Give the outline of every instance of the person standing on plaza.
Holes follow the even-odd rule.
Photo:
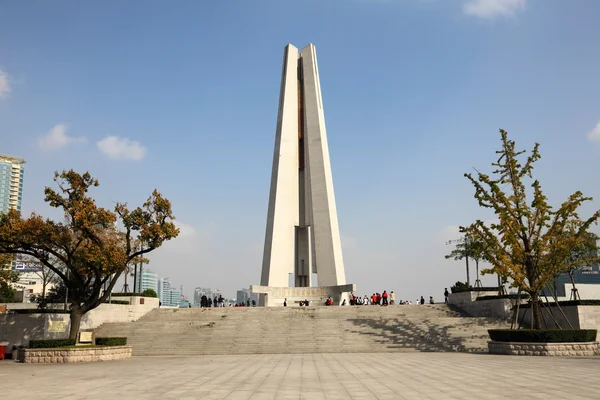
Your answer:
[[[381,297],[382,299],[382,306],[387,306],[388,304],[388,294],[386,290],[384,290]]]
[[[448,304],[448,299],[449,293],[447,288],[445,288],[444,294],[445,300],[445,304]]]
[[[391,291],[389,297],[390,301],[390,305],[394,305],[395,303],[395,295],[394,291]]]
[[[424,305],[425,304],[425,300],[423,296],[421,296],[419,301],[421,305]]]

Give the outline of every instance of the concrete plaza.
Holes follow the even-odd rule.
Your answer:
[[[309,399],[534,399],[600,399],[600,381],[597,377],[600,370],[600,358],[524,357],[455,353],[413,353],[327,354],[283,355],[243,355],[176,357],[136,357],[130,360],[99,363],[42,365],[20,364],[9,361],[0,361],[0,378],[3,398],[80,399]]]

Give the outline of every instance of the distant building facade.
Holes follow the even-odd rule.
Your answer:
[[[159,300],[163,306],[170,306],[171,304],[171,283],[168,278],[160,278],[158,281],[158,292]]]
[[[158,287],[158,295],[162,306],[175,307],[180,307],[181,303],[184,298],[180,290],[172,286],[172,284],[168,278],[160,278],[157,285]]]
[[[158,275],[154,272],[148,269],[144,269],[140,275],[139,270],[135,280],[138,287],[140,293],[147,289],[152,289],[158,294],[159,290],[158,289],[158,284],[159,280]],[[134,292],[138,292],[138,290],[134,290]]]
[[[246,304],[249,299],[251,304],[253,300],[254,300],[257,305],[259,300],[258,294],[252,294],[249,290],[244,288],[245,289],[238,290],[236,294],[236,303],[239,304]]]
[[[0,212],[7,212],[12,209],[19,211],[21,211],[21,205],[23,186],[24,168],[25,160],[21,158],[0,154]]]
[[[194,291],[194,296],[193,301],[196,306],[199,306],[201,303],[201,298],[203,294],[212,299],[213,299],[222,295],[219,289],[197,287]]]

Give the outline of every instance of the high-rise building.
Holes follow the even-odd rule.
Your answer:
[[[158,293],[159,299],[162,305],[165,306],[170,306],[171,304],[171,283],[168,278],[160,278],[158,281]]]
[[[0,212],[6,212],[12,209],[19,211],[21,210],[21,205],[23,185],[24,166],[25,162],[24,159],[7,155],[0,154]]]
[[[173,288],[171,288],[170,295],[170,306],[178,307],[181,305],[182,299],[182,294],[180,290]]]
[[[169,278],[160,278],[157,285],[158,287],[158,295],[162,306],[175,307],[179,307],[181,304],[184,298],[181,291],[172,286],[172,284],[169,280]]]
[[[258,304],[259,298],[258,294],[254,294],[249,291],[249,290],[245,288],[237,291],[236,299],[236,303],[241,304],[247,304],[248,299],[252,304],[252,300],[253,301],[257,304]]]
[[[147,289],[153,289],[158,295],[158,275],[154,272],[148,269],[144,269],[141,274],[141,280],[140,278],[140,274],[139,270],[135,281],[138,286],[138,290],[134,290],[134,292],[138,292],[140,293]]]

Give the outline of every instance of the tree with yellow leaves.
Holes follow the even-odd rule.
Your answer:
[[[155,190],[142,206],[129,211],[126,203],[117,203],[114,212],[97,206],[94,199],[87,192],[100,184],[88,173],[80,174],[71,170],[55,174],[54,180],[58,187],[58,191],[45,187],[45,200],[50,206],[61,209],[64,213],[64,222],[56,222],[33,213],[27,218],[22,218],[19,211],[12,210],[0,216],[0,254],[23,255],[36,259],[63,281],[69,292],[71,329],[70,338],[76,338],[83,315],[101,304],[107,299],[120,276],[128,270],[130,265],[140,260],[143,256],[159,247],[166,241],[177,237],[179,231],[174,224],[170,202]]]
[[[555,210],[550,206],[538,180],[532,178],[534,163],[541,158],[537,142],[523,165],[520,160],[525,151],[516,151],[515,142],[509,139],[506,131],[500,129],[502,149],[496,152],[499,156],[496,162],[491,164],[496,167],[491,176],[478,171],[475,175],[466,173],[465,177],[475,186],[475,197],[481,207],[492,209],[497,218],[497,222],[487,224],[480,220],[467,227],[461,227],[461,231],[478,239],[484,243],[483,250],[492,267],[482,273],[496,273],[501,276],[511,278],[513,286],[530,295],[533,314],[532,322],[535,329],[542,329],[542,324],[539,297],[541,292],[558,274],[579,266],[588,264],[598,260],[594,257],[572,257],[573,252],[585,243],[589,227],[600,219],[600,211],[596,211],[589,219],[580,219],[577,210],[583,203],[593,200],[578,191],[574,193]],[[530,194],[525,186],[530,181]],[[528,193],[532,198],[528,202]]]

